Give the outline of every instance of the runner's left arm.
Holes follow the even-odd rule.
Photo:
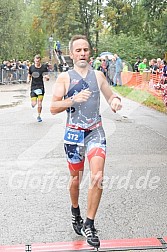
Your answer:
[[[43,78],[45,81],[49,81],[50,78],[48,74],[48,69],[45,65],[45,70],[43,74]]]
[[[121,109],[122,107],[121,102],[121,98],[112,92],[111,88],[108,83],[106,79],[106,78],[103,73],[99,71],[95,71],[97,80],[98,82],[98,84],[106,100],[110,106],[113,112],[115,112]]]

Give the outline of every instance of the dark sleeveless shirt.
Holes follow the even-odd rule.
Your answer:
[[[77,94],[78,93],[83,89],[87,89],[91,92],[91,96],[89,98],[86,102],[78,103],[73,103],[75,104],[71,107],[67,109],[67,125],[70,125],[86,129],[92,126],[101,122],[101,117],[99,113],[100,103],[100,92],[94,70],[88,70],[88,72],[86,78],[82,78],[73,68],[73,70],[69,70],[68,73],[70,77],[70,83],[68,91],[64,98],[66,99],[67,98]]]

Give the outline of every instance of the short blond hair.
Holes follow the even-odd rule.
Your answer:
[[[40,54],[36,54],[38,55],[35,55],[34,59],[40,59],[41,61],[41,57]]]

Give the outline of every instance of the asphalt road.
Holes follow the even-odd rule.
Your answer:
[[[66,112],[53,116],[49,111],[53,81],[46,82],[46,92],[42,117],[43,123],[36,122],[37,113],[35,109],[30,108],[29,90],[26,84],[22,88],[14,91],[15,106],[2,106],[0,110],[0,185],[0,193],[1,197],[0,204],[0,245],[25,244],[82,240],[85,238],[76,236],[71,227],[70,201],[68,192],[69,176],[63,146],[63,135],[66,116]],[[106,132],[108,148],[105,168],[104,191],[95,222],[96,227],[99,231],[100,238],[106,240],[127,238],[160,237],[167,236],[167,185],[166,180],[167,158],[167,116],[153,110],[149,109],[127,99],[123,99],[123,110],[116,114],[112,113],[102,96],[101,107],[104,128]],[[89,174],[88,163],[86,162],[85,172],[81,186],[80,205],[82,214],[85,219],[86,213],[87,191],[89,180]],[[1,92],[0,97],[6,98]],[[17,97],[19,104],[15,102]]]

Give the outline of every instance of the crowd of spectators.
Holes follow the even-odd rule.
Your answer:
[[[166,106],[167,106],[167,65],[166,61],[159,58],[155,59],[155,57],[148,61],[147,58],[143,58],[137,57],[135,62],[133,66],[130,70],[137,73],[142,76],[144,72],[150,74],[150,78],[149,83],[153,82],[152,83],[153,88],[157,89],[162,90],[163,99]],[[116,86],[117,85],[122,86],[121,72],[127,72],[129,69],[127,64],[121,60],[117,54],[113,54],[115,55],[110,55],[110,59],[108,56],[102,57],[96,57],[98,58],[91,57],[89,63],[93,69],[95,69],[103,72],[107,79],[110,85]],[[155,83],[154,81],[155,78]]]
[[[162,91],[163,99],[166,106],[167,106],[167,63],[165,60],[161,60],[161,58],[157,58],[157,59],[152,58],[148,63],[148,66],[147,64],[147,60],[145,57],[141,62],[139,57],[138,56],[136,63],[134,65],[134,69],[136,72],[140,72],[140,74],[143,74],[143,72],[148,72],[153,75],[152,76],[149,83],[153,83],[151,85],[156,89]]]
[[[121,58],[116,54],[113,55],[100,57],[95,58],[91,56],[89,63],[92,68],[103,72],[108,81],[110,85],[117,86],[117,85],[122,86],[122,82],[121,73],[129,70],[127,64],[121,60]],[[133,66],[133,71],[139,73],[141,76],[144,72],[148,72],[154,76],[159,76],[158,83],[153,83],[154,88],[162,91],[163,95],[163,99],[166,106],[167,106],[167,64],[165,60],[161,60],[161,58],[154,59],[154,58],[148,61],[147,58],[143,58],[137,57],[135,62]],[[9,83],[22,82],[26,82],[29,68],[31,64],[29,60],[20,61],[14,59],[12,60],[3,61],[0,67],[0,83]],[[55,78],[57,78],[58,72],[68,71],[69,67],[68,64],[63,63],[62,66],[60,63],[57,67],[56,62],[52,70],[52,64],[46,63],[49,71],[55,71]]]
[[[11,60],[3,61],[1,65],[0,66],[0,82],[6,82],[8,83],[18,81],[26,81],[27,77],[28,71],[30,64],[29,60],[21,61],[13,59],[14,60]]]
[[[33,63],[30,62],[29,60],[21,61],[13,59],[14,60],[11,60],[3,61],[1,65],[0,66],[0,83],[10,83],[21,82],[25,82],[27,81],[27,77],[29,68]],[[53,71],[52,70],[52,66],[51,63],[47,62],[44,64],[46,64],[49,72]]]
[[[12,60],[7,61],[3,61],[2,65],[1,63],[1,69],[8,70],[14,70],[21,69],[28,70],[30,65],[30,64],[29,60],[23,61],[18,61],[14,59]]]
[[[164,66],[166,62],[164,61],[166,60],[161,60],[161,58],[156,58],[158,59],[152,58],[152,59],[148,61],[147,58],[143,58],[143,59],[142,61],[140,57],[138,57],[137,56],[136,61],[133,68],[135,72],[140,72],[141,74],[145,71],[149,71],[154,74],[155,74],[159,73],[157,74],[163,73]]]
[[[103,57],[96,57],[98,58],[91,57],[89,63],[93,69],[99,70],[103,72],[106,77],[107,77],[109,84],[113,85],[117,84],[115,79],[114,78],[118,72],[124,72],[129,70],[128,65],[120,59],[120,57],[116,54],[112,55]],[[167,74],[166,66],[166,62],[165,60],[161,60],[161,58],[154,59],[154,58],[148,61],[146,58],[141,59],[140,57],[137,57],[135,62],[133,66],[130,70],[130,72],[132,68],[133,70],[131,71],[138,72],[143,75],[143,72],[149,72],[153,74],[160,74],[165,77]],[[117,77],[118,83],[122,81]],[[122,85],[122,83],[119,84]]]
[[[108,56],[108,55],[102,57],[98,57],[94,59],[94,57],[91,57],[89,63],[90,65],[93,69],[102,71],[106,77],[110,85],[117,86],[117,85],[122,86],[121,72],[122,72],[124,68],[124,64],[118,54]]]

